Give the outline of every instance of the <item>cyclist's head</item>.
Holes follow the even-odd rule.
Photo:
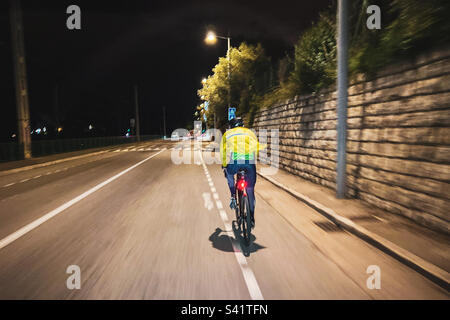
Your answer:
[[[244,126],[242,118],[238,117],[236,118],[232,118],[229,122],[229,127],[230,129],[238,127],[242,127]]]

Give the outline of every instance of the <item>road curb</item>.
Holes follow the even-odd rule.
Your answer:
[[[450,274],[444,270],[385,239],[354,223],[353,221],[338,214],[333,210],[306,196],[286,186],[272,178],[258,171],[257,174],[271,183],[295,197],[314,209],[340,227],[355,235],[368,243],[372,245],[423,275],[449,292],[450,292]]]

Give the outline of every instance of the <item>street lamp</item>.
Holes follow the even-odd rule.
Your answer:
[[[211,44],[211,45],[216,43],[217,39],[217,37],[214,32],[210,31],[211,32],[208,32],[206,36],[205,41],[207,44]]]
[[[216,35],[213,31],[209,31],[206,36],[205,38],[205,42],[209,45],[213,45],[217,42],[217,38],[227,40],[228,47],[227,50],[228,70],[228,108],[230,108],[231,94],[230,73],[230,66],[231,68],[230,59],[230,44],[231,38],[229,37],[225,37]]]

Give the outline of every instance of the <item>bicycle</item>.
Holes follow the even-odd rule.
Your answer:
[[[246,171],[242,169],[238,171],[236,180],[235,185],[237,205],[235,209],[236,217],[236,223],[240,229],[242,225],[242,229],[243,237],[245,241],[246,245],[249,245],[251,237],[251,224],[252,226],[249,201],[246,189],[248,183],[246,179]]]

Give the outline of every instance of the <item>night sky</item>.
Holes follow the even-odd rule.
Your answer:
[[[274,62],[292,49],[299,36],[317,17],[319,12],[327,8],[333,0],[298,1],[229,1],[119,1],[89,1],[69,0],[48,1],[22,0],[25,37],[25,44],[32,128],[45,125],[50,128],[56,125],[57,118],[63,124],[66,137],[82,136],[90,123],[94,125],[96,135],[119,135],[124,133],[134,112],[133,95],[133,84],[138,83],[141,114],[141,131],[145,134],[162,134],[162,106],[166,107],[168,133],[191,122],[195,106],[199,103],[196,92],[201,86],[201,79],[211,73],[211,68],[218,62],[218,57],[226,55],[226,41],[220,39],[215,46],[207,46],[203,41],[207,30],[212,27],[220,35],[226,35],[229,30],[232,40],[232,46],[238,46],[240,42],[261,43]],[[16,130],[16,116],[11,49],[8,1],[1,1],[0,10],[0,141],[7,141]],[[66,25],[66,9],[71,3],[81,7],[81,30],[67,30]],[[58,109],[55,108],[55,89],[58,93]]]

